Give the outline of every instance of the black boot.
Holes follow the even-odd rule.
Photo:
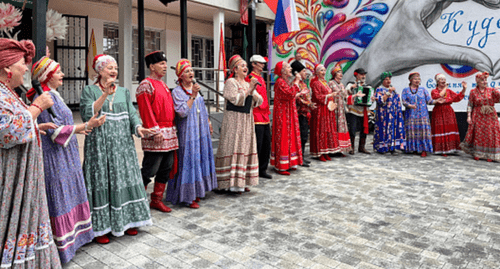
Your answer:
[[[360,137],[359,147],[358,148],[358,152],[368,154],[372,154],[369,152],[365,149],[366,137]]]

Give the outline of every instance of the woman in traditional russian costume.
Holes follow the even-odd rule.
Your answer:
[[[252,109],[262,103],[262,98],[255,89],[258,79],[252,78],[250,84],[244,80],[248,73],[247,63],[239,55],[235,55],[229,59],[229,68],[232,72],[231,77],[225,83],[224,89],[225,107],[221,128],[221,133],[215,162],[218,185],[218,192],[232,192],[239,193],[251,191],[247,186],[254,186],[258,184],[259,176],[257,149],[256,139]]]
[[[213,131],[211,125],[205,105],[203,96],[199,94],[200,88],[199,84],[193,84],[194,74],[190,61],[186,59],[181,59],[176,66],[176,74],[179,78],[177,87],[172,90],[172,94],[175,110],[177,114],[177,126],[179,143],[178,158],[178,171],[174,179],[169,181],[167,189],[167,196],[166,200],[174,204],[183,203],[189,205],[190,208],[199,208],[200,198],[205,197],[206,193],[217,187],[217,182],[211,136]]]
[[[0,184],[1,188],[0,203],[0,268],[62,268],[56,246],[54,243],[49,216],[44,178],[43,157],[40,136],[41,129],[55,128],[55,124],[46,124],[38,126],[35,121],[42,112],[53,105],[53,101],[49,93],[44,93],[28,107],[15,92],[15,88],[23,84],[23,75],[29,70],[27,66],[35,55],[35,47],[31,41],[18,41],[0,38]]]
[[[500,102],[500,87],[494,88],[488,87],[487,79],[490,73],[484,72],[476,75],[477,87],[470,92],[467,113],[468,130],[465,139],[460,145],[464,152],[473,156],[475,160],[485,159],[489,162],[493,161],[500,162],[500,125],[497,112],[495,109],[495,104]]]
[[[296,98],[306,92],[301,92],[299,86],[300,74],[292,75],[292,69],[288,63],[281,61],[276,64],[274,71],[278,78],[274,86],[275,95],[274,100],[271,153],[271,162],[278,174],[285,175],[290,175],[289,170],[296,170],[298,165],[302,165],[303,161],[298,117],[296,103]],[[288,81],[293,78],[291,86]]]
[[[329,154],[341,152],[339,144],[336,120],[335,115],[335,110],[337,106],[334,100],[336,94],[328,85],[325,79],[326,71],[325,67],[321,64],[317,64],[315,67],[315,75],[310,84],[312,92],[312,101],[317,104],[317,109],[313,110],[311,118],[310,152],[311,156],[317,158],[323,162],[331,160]]]
[[[66,263],[70,261],[80,247],[91,241],[94,237],[89,206],[81,164],[77,139],[75,134],[89,134],[93,128],[101,126],[105,120],[105,115],[98,119],[94,116],[87,122],[78,125],[74,124],[72,112],[67,106],[57,90],[58,87],[62,85],[64,76],[58,63],[47,57],[43,57],[32,67],[32,78],[40,81],[44,91],[49,92],[54,102],[52,108],[56,116],[52,118],[47,111],[42,112],[38,118],[38,123],[48,123],[52,122],[57,125],[57,129],[46,131],[47,135],[41,136],[44,159],[44,170],[49,212],[55,242],[58,249],[61,262]],[[35,100],[40,96],[32,89],[27,93],[28,99]]]
[[[351,141],[349,133],[348,126],[345,113],[346,105],[346,100],[348,97],[347,91],[341,81],[343,77],[343,72],[340,64],[336,64],[332,71],[331,70],[332,79],[329,83],[330,88],[336,93],[334,100],[337,105],[335,111],[337,130],[339,139],[340,153],[342,157],[346,157],[345,153],[349,153],[352,149]]]
[[[443,98],[433,100],[428,92],[424,87],[420,87],[421,78],[419,72],[414,72],[409,75],[410,84],[409,87],[403,89],[402,94],[402,102],[405,107],[405,130],[407,142],[407,147],[406,152],[414,152],[422,155],[420,157],[426,157],[428,152],[433,152],[431,129],[428,109],[427,105],[432,105],[443,102]]]
[[[460,102],[464,97],[467,86],[466,81],[462,82],[462,91],[458,94],[448,88],[445,75],[443,74],[436,74],[435,79],[437,84],[437,88],[431,91],[431,97],[434,99],[445,98],[444,102],[440,104],[439,103],[434,106],[431,119],[432,139],[433,148],[435,154],[441,154],[445,157],[451,153],[456,153],[460,148],[460,137],[455,112],[451,106],[455,102]]]
[[[374,135],[374,142],[373,146],[375,151],[382,154],[389,152],[393,155],[397,155],[396,150],[405,150],[406,144],[404,124],[400,97],[391,84],[391,80],[392,76],[391,72],[385,72],[381,74],[380,78],[382,82],[382,86],[378,88],[375,93],[376,103],[377,103]]]
[[[83,121],[89,121],[95,114],[106,115],[106,122],[100,127],[93,130],[85,139],[83,169],[89,203],[92,214],[93,229],[98,243],[104,244],[109,242],[108,233],[118,237],[125,234],[132,235],[138,234],[137,227],[152,225],[152,221],[145,190],[141,175],[133,138],[133,134],[139,137],[155,135],[154,131],[142,127],[139,117],[132,103],[129,90],[122,87],[117,87],[114,83],[118,75],[116,59],[108,55],[98,55],[94,58],[93,67],[98,75],[95,85],[87,85],[83,90],[80,102],[80,110]]]

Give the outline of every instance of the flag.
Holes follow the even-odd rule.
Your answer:
[[[288,36],[287,34],[295,31],[299,31],[300,29],[297,12],[294,0],[278,0],[273,35],[274,35],[273,40],[275,42],[279,45],[282,45]]]
[[[220,27],[220,33],[219,60],[219,65],[218,69],[223,71],[224,77],[225,79],[226,73],[226,68],[227,70],[226,61],[225,46],[224,42],[223,25],[221,22]]]
[[[240,0],[240,23],[246,25],[248,25],[248,0]]]
[[[92,29],[90,40],[88,48],[87,59],[87,66],[86,70],[88,74],[89,78],[93,79],[97,74],[96,73],[92,66],[93,64],[94,57],[97,55],[96,40],[95,39],[94,30]]]
[[[272,68],[272,55],[273,51],[272,38],[272,32],[270,29],[268,32],[268,71],[271,72]]]
[[[269,7],[274,14],[276,14],[277,7],[278,3],[278,0],[264,0],[264,1]]]

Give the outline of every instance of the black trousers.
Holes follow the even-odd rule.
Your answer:
[[[307,117],[302,115],[300,115],[298,116],[300,132],[302,151],[303,156],[304,158],[305,150],[305,146],[307,142],[308,139],[309,125]]]
[[[348,125],[348,129],[353,149],[354,149],[354,145],[355,137],[357,131],[360,131],[360,139],[366,139],[367,135],[367,134],[364,133],[363,122],[364,124],[364,117],[362,116],[357,116],[351,113],[346,113],[346,118]]]
[[[164,152],[152,152],[144,151],[144,155],[141,172],[143,180],[144,186],[148,185],[151,181],[151,177],[155,176],[155,182],[166,184],[169,179],[169,175],[174,163],[174,151]]]
[[[266,173],[269,163],[270,159],[271,147],[271,135],[270,124],[256,124],[255,127],[256,136],[257,144],[257,148],[259,163],[259,174],[263,174]]]

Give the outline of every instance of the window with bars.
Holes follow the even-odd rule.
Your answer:
[[[213,39],[209,39],[201,37],[197,37],[193,36],[191,39],[191,45],[192,50],[191,57],[192,67],[208,68],[214,68],[214,44]],[[197,80],[208,82],[214,82],[214,71],[208,70],[203,71],[199,70],[195,70],[195,76]]]
[[[104,53],[113,56],[118,63],[119,59],[119,30],[118,25],[114,24],[104,24],[103,43],[103,49]],[[146,29],[144,33],[144,37],[145,55],[154,51],[161,50],[161,32],[156,30]],[[139,77],[138,76],[139,65],[138,52],[138,29],[133,27],[133,38],[132,36],[133,44],[132,50],[133,52],[133,58],[132,62],[133,66],[133,81],[138,82]],[[146,76],[150,75],[149,74],[149,70],[146,66]],[[140,60],[144,63],[144,58]]]

